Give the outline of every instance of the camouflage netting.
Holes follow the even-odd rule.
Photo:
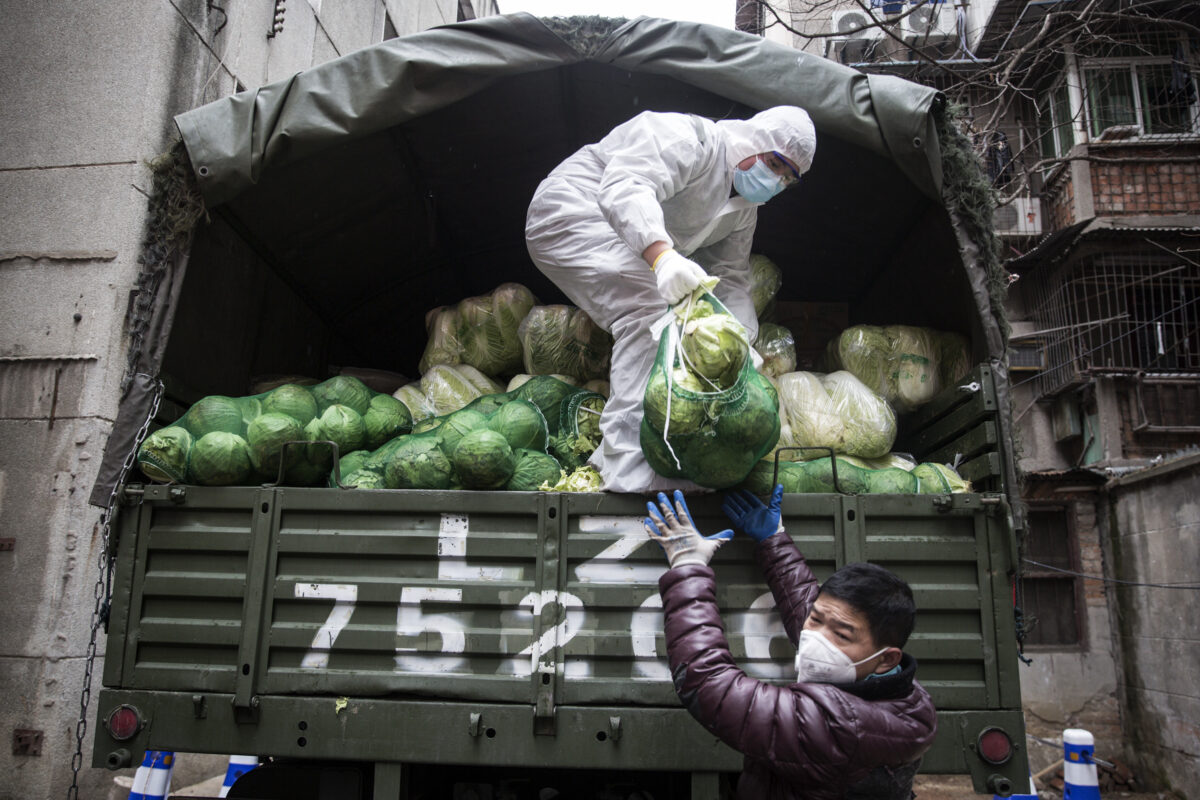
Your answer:
[[[952,214],[956,215],[970,239],[978,246],[980,265],[986,269],[992,314],[1005,340],[1010,330],[1005,307],[1008,285],[1008,274],[1001,262],[1001,249],[999,237],[995,234],[993,217],[996,205],[996,194],[982,167],[977,154],[969,139],[962,131],[962,120],[967,116],[963,106],[950,105],[934,107],[934,119],[942,155],[943,193]]]

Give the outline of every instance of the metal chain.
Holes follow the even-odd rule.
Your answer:
[[[80,700],[80,715],[75,729],[76,748],[71,760],[72,780],[67,792],[67,800],[78,800],[78,778],[83,762],[83,743],[87,732],[88,714],[94,665],[96,655],[98,634],[102,626],[107,632],[111,595],[111,574],[113,559],[110,549],[111,524],[126,477],[135,463],[139,446],[148,433],[149,428],[157,413],[164,390],[163,382],[157,380],[148,415],[137,433],[133,446],[127,455],[104,510],[100,515],[101,547],[98,559],[99,576],[94,587],[94,600],[90,636],[85,655],[85,668]]]

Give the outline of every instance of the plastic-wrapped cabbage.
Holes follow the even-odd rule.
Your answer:
[[[536,299],[528,289],[517,283],[504,283],[488,295],[464,299],[458,306],[461,322],[460,330],[463,346],[461,361],[477,368],[488,375],[505,376],[519,372],[522,367],[522,347],[516,331],[524,317],[536,303]]]
[[[846,426],[839,411],[821,380],[821,374],[801,371],[784,374],[777,379],[780,413],[788,434],[785,438],[782,428],[778,447],[826,447],[841,453],[845,447]],[[791,460],[806,460],[821,457],[821,451],[786,451],[782,457]]]
[[[834,408],[844,425],[843,444],[839,452],[866,458],[882,457],[890,451],[895,439],[897,429],[895,415],[890,406],[879,396],[848,371],[838,371],[822,377],[822,384],[827,391]]]
[[[970,345],[966,337],[958,333],[952,332],[942,332],[936,334],[937,348],[939,363],[938,367],[940,379],[943,386],[950,386],[969,374],[971,368]]]
[[[563,305],[533,306],[518,328],[518,335],[523,347],[525,372],[532,374],[563,374],[573,376],[585,381],[604,377],[608,372],[612,346],[612,337],[595,324],[586,313],[576,307]]]
[[[891,325],[883,329],[891,344],[893,364],[891,379],[894,385],[895,396],[892,401],[897,409],[903,411],[913,410],[932,399],[942,389],[938,366],[939,348],[935,331],[907,325]]]
[[[547,491],[566,492],[597,492],[602,491],[603,480],[595,468],[589,465],[585,465],[575,469],[568,474],[564,474],[554,485],[544,485],[543,489]]]
[[[137,460],[140,468],[150,479],[165,482],[181,482],[186,479],[189,455],[194,439],[183,426],[172,425],[151,433],[145,440],[139,449]]]
[[[459,364],[452,366],[454,370],[479,390],[482,395],[504,392],[504,387],[499,383],[469,364]]]
[[[539,450],[525,449],[515,449],[516,464],[513,474],[504,488],[510,491],[539,491],[544,484],[554,485],[563,474],[560,464],[553,456]]]
[[[744,365],[749,357],[749,342],[745,328],[732,314],[722,313],[688,319],[683,325],[680,341],[686,367],[699,378],[708,391],[717,391],[729,388],[738,378]]]
[[[387,394],[379,394],[371,398],[367,411],[363,416],[365,435],[364,446],[370,450],[376,449],[394,437],[408,432],[412,426],[412,418],[408,409],[402,402]]]
[[[780,325],[772,323],[761,323],[758,334],[753,346],[764,362],[758,371],[769,377],[777,377],[796,370],[797,361],[794,338],[790,330]]]
[[[761,320],[782,285],[782,271],[772,260],[762,254],[753,254],[749,256],[750,278],[750,293],[756,314]]]
[[[459,364],[462,360],[461,356],[463,347],[460,335],[460,320],[457,308],[441,306],[428,311],[425,318],[427,337],[426,347],[418,364],[418,368],[422,374],[426,372],[433,366],[439,364]]]
[[[401,387],[393,393],[393,397],[403,403],[408,410],[414,423],[437,415],[432,405],[421,389],[419,383],[411,383]]]
[[[319,411],[318,403],[311,390],[303,386],[292,384],[284,384],[268,392],[262,399],[262,413],[278,413],[285,414],[299,422],[303,426],[316,417]]]
[[[202,436],[194,442],[190,452],[188,480],[201,485],[216,486],[234,485],[246,482],[251,477],[252,467],[248,443],[242,436],[224,431],[213,431]]]
[[[846,329],[829,343],[826,352],[826,360],[829,371],[844,369],[852,373],[871,389],[889,401],[894,395],[891,375],[893,369],[891,343],[880,326],[857,325]]]
[[[481,395],[480,390],[454,368],[446,365],[434,365],[421,377],[421,389],[436,416],[441,416],[464,407]]]
[[[512,476],[516,466],[516,459],[513,451],[504,437],[495,431],[485,428],[473,431],[462,438],[453,449],[452,463],[464,487],[470,489],[498,489],[505,485]]]

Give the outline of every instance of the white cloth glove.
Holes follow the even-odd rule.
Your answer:
[[[664,493],[658,493],[658,508],[652,503],[647,503],[649,515],[643,522],[648,536],[663,548],[671,568],[687,564],[707,565],[718,548],[733,537],[733,531],[728,529],[708,537],[702,537],[695,527],[680,490],[674,490],[674,508]]]
[[[660,294],[669,305],[674,305],[699,287],[708,275],[699,265],[672,249],[665,251],[655,260],[653,268],[656,275],[657,287]]]

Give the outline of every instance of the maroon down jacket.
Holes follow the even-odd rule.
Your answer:
[[[917,663],[905,653],[899,674],[845,685],[806,683],[778,686],[749,677],[733,661],[716,605],[714,574],[709,566],[688,565],[668,570],[660,580],[669,660],[677,694],[690,713],[713,734],[744,755],[743,772],[737,784],[740,800],[855,798],[910,798],[912,776],[936,733],[936,712],[927,692],[913,678]],[[819,587],[800,552],[784,532],[764,539],[756,548],[756,555],[775,598],[787,632],[794,645]]]

